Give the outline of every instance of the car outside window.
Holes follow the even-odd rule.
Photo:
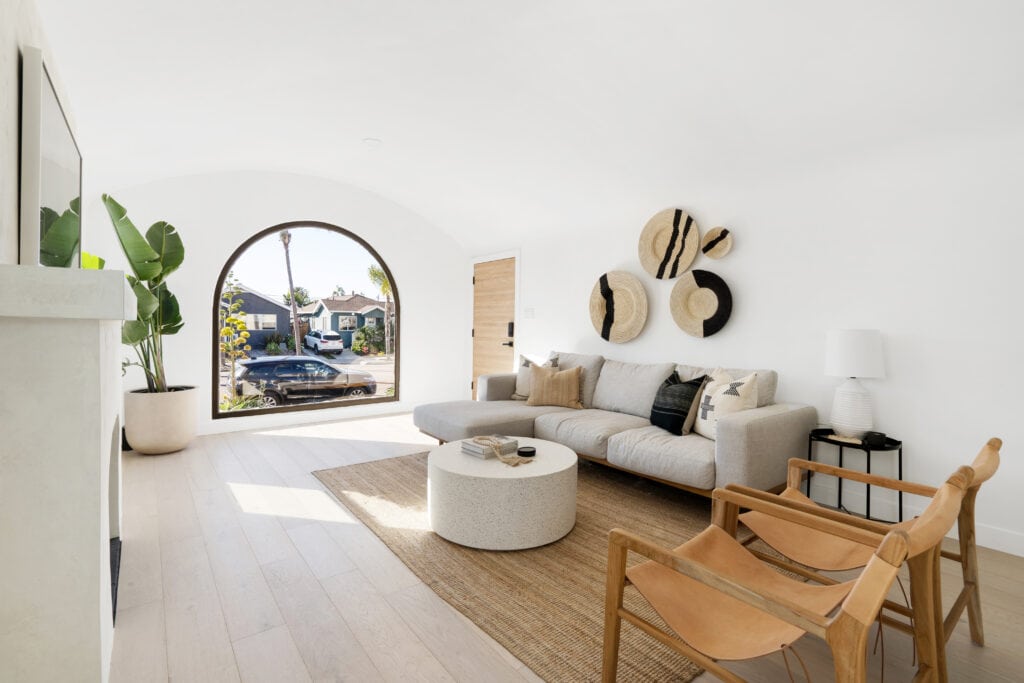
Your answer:
[[[282,363],[275,368],[274,375],[276,377],[291,377],[303,373],[303,367],[297,363]]]
[[[305,372],[313,376],[328,377],[335,375],[337,371],[322,363],[308,362],[304,364]]]
[[[263,365],[261,366],[250,367],[246,375],[246,379],[256,379],[256,380],[269,378],[272,374],[273,367]]]

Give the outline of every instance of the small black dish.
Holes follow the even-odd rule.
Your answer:
[[[536,448],[528,446],[524,446],[517,449],[517,455],[524,457],[534,457],[536,453]]]

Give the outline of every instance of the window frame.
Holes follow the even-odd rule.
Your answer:
[[[211,341],[210,390],[211,419],[215,420],[292,412],[340,408],[358,405],[396,402],[400,400],[401,335],[399,322],[401,317],[400,295],[393,273],[379,253],[363,238],[349,230],[333,224],[319,221],[292,221],[275,225],[259,230],[237,247],[225,261],[213,291],[210,337]],[[220,412],[220,360],[219,343],[221,295],[225,280],[235,263],[250,246],[269,235],[298,228],[314,228],[330,230],[355,241],[371,255],[386,275],[391,285],[392,312],[394,319],[394,390],[392,395],[377,395],[369,397],[228,411]]]
[[[274,313],[246,313],[246,325],[248,330],[253,331],[277,330],[277,318],[278,314]],[[266,319],[271,316],[274,320],[273,326],[265,327]],[[252,318],[256,326],[249,326],[249,319]]]

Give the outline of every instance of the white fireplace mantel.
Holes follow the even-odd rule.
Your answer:
[[[95,320],[121,320],[134,318],[135,298],[122,271],[103,271],[0,264],[0,318],[45,318]]]
[[[120,535],[120,408],[122,398],[120,320],[135,317],[135,298],[120,271],[92,271],[2,264],[0,268],[0,370],[6,389],[0,400],[0,679],[4,681],[107,681],[113,638],[110,565],[110,538]]]

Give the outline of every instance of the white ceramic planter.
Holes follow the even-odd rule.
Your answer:
[[[172,391],[152,394],[141,389],[125,393],[125,429],[127,441],[134,451],[144,454],[162,454],[184,449],[195,436],[197,428],[197,391],[195,387],[174,387]]]

